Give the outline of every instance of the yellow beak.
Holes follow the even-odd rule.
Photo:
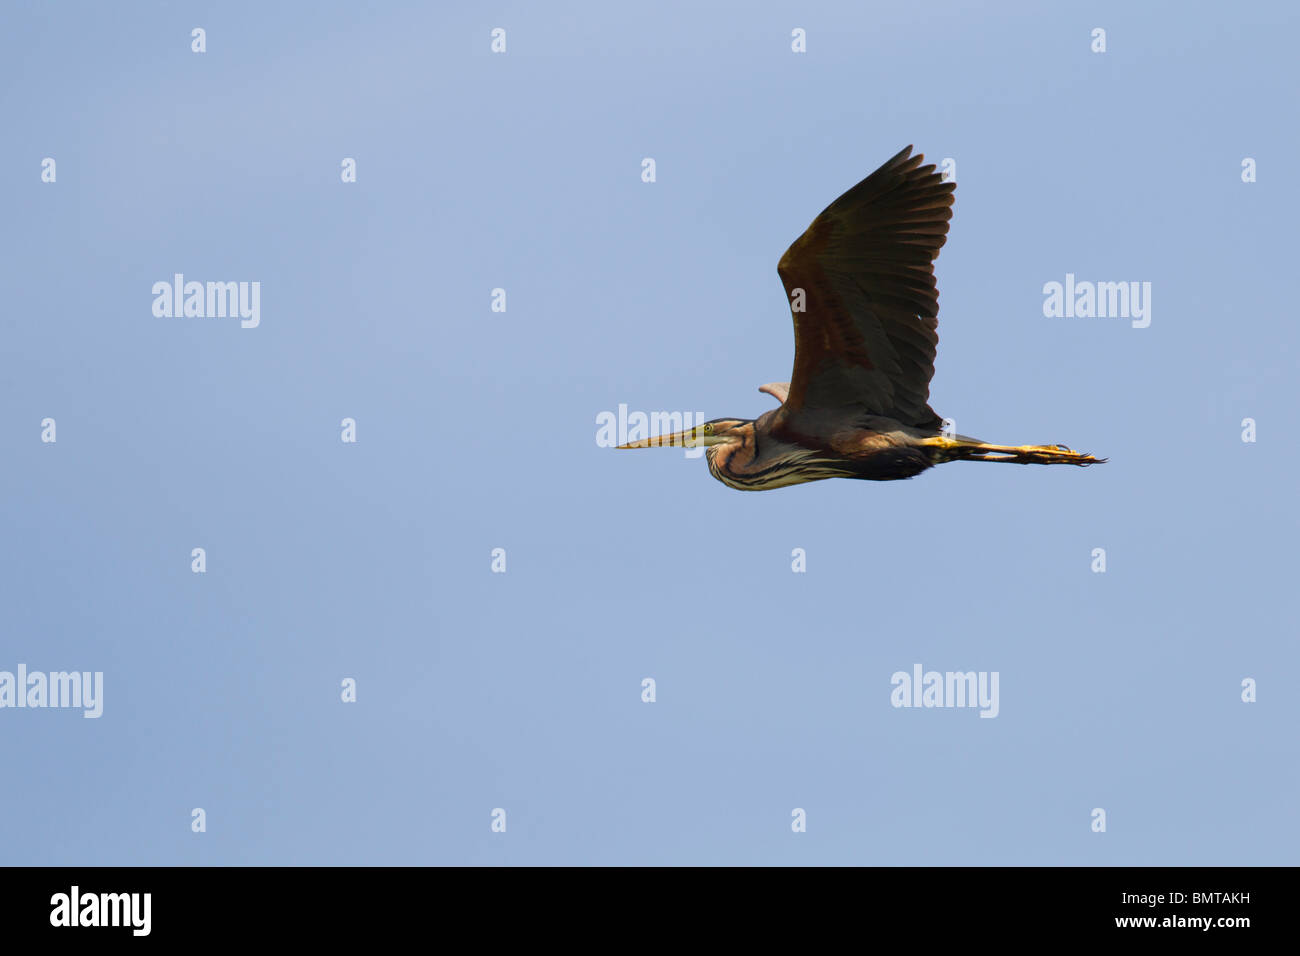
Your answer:
[[[694,447],[713,444],[712,436],[706,436],[703,432],[703,426],[696,427],[675,433],[647,438],[617,446],[618,449],[633,449],[655,447]]]

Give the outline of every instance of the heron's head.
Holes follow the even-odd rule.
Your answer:
[[[733,443],[738,444],[743,442],[745,429],[754,423],[749,420],[722,418],[709,421],[689,429],[675,433],[647,438],[617,446],[621,449],[630,449],[654,447],[710,447]]]

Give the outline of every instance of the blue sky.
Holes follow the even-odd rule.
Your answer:
[[[0,338],[1,669],[103,671],[105,712],[0,708],[0,860],[37,864],[1295,864],[1298,779],[1295,607],[1297,341],[1292,305],[1297,10],[1292,5],[1104,4],[689,4],[313,5],[310,14],[251,4],[30,4],[5,5],[0,41],[6,291]],[[957,165],[955,219],[938,264],[941,339],[931,403],[966,433],[1005,443],[1061,442],[1111,459],[1093,469],[945,466],[903,483],[829,481],[753,495],[728,490],[678,451],[615,452],[595,444],[597,415],[628,407],[753,418],[773,404],[756,386],[789,377],[793,335],[775,261],[825,204],[907,144]],[[893,708],[889,678],[914,666],[1000,673],[1000,711]],[[154,317],[152,285],[180,273],[197,280],[261,282],[261,321]],[[1152,321],[1044,317],[1042,288],[1065,278],[1152,283]],[[489,52],[492,28],[507,30],[507,53]],[[192,28],[206,29],[207,53],[190,52]],[[339,181],[344,157],[357,160],[357,183]],[[793,28],[807,30],[807,53],[790,52]],[[506,549],[507,573],[491,573],[492,549]],[[1243,158],[1257,160],[1258,182],[1242,183]],[[1107,30],[1107,52],[1090,51],[1093,28]]]

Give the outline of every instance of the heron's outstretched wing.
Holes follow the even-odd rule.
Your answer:
[[[955,184],[944,181],[933,165],[922,166],[923,155],[912,156],[910,145],[827,207],[783,255],[777,268],[790,299],[795,329],[796,352],[789,394],[782,408],[787,423],[795,427],[801,417],[819,411],[864,412],[888,416],[909,424],[937,427],[940,420],[927,403],[937,343],[937,293],[932,263],[947,238]]]

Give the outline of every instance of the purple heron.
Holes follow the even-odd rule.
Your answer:
[[[781,404],[756,419],[719,418],[677,433],[653,437],[617,446],[624,449],[668,446],[705,447],[709,470],[722,483],[740,490],[762,490],[835,477],[875,480],[908,479],[935,465],[958,460],[1085,466],[1106,461],[1059,445],[997,445],[945,432],[942,420],[927,403],[937,343],[937,291],[932,264],[946,240],[956,188],[907,147],[829,205],[783,255],[777,267],[791,306],[795,332],[795,360],[790,382],[760,386]]]

